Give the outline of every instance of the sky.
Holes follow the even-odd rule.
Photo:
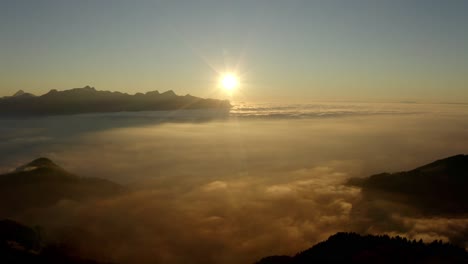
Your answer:
[[[129,93],[172,90],[179,94],[189,94],[205,97],[220,97],[243,101],[300,101],[327,100],[468,102],[468,30],[468,1],[397,0],[315,1],[197,1],[45,0],[0,0],[0,96],[10,95],[20,89],[40,95],[51,89],[61,90],[89,85],[99,90],[111,90]],[[240,78],[240,87],[231,97],[221,91],[218,83],[219,75],[225,72],[235,72]]]

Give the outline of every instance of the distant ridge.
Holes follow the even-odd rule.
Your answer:
[[[60,91],[54,89],[43,95],[39,96],[35,96],[20,90],[13,96],[0,98],[0,116],[7,116],[61,115],[87,113],[119,112],[128,111],[147,111],[170,110],[193,109],[217,109],[228,110],[232,106],[228,100],[205,99],[189,95],[183,96],[178,96],[171,90],[161,93],[155,91],[144,93],[138,93],[134,95],[119,92],[99,91],[93,87],[87,86],[82,88],[76,88],[68,90]]]

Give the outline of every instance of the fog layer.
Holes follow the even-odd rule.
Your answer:
[[[73,122],[64,117],[57,121],[43,120],[1,121],[9,125],[10,136],[4,134],[0,152],[3,158],[0,165],[4,172],[39,156],[47,156],[66,169],[78,175],[106,178],[127,186],[131,191],[126,194],[112,198],[83,202],[63,201],[49,208],[27,210],[15,217],[27,223],[40,225],[45,229],[47,239],[65,241],[72,244],[79,253],[89,257],[124,263],[250,263],[264,256],[279,254],[290,254],[306,248],[338,231],[352,231],[399,234],[414,238],[450,240],[465,246],[468,218],[419,218],[385,201],[376,201],[364,209],[357,211],[355,206],[360,205],[361,189],[344,185],[349,177],[362,177],[381,172],[408,170],[440,158],[466,152],[468,147],[468,121],[466,108],[460,107],[455,111],[415,112],[413,105],[408,114],[360,115],[341,117],[315,118],[244,119],[236,117],[195,122],[154,122],[148,120],[132,123],[132,115],[122,118],[102,117],[94,129],[80,129],[82,116],[72,117]],[[68,136],[61,128],[72,124],[75,128]]]

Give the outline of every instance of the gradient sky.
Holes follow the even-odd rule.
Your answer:
[[[44,93],[51,89],[61,90],[88,85],[94,86],[99,90],[116,90],[130,93],[172,89],[179,94],[189,93],[197,96],[226,97],[217,86],[217,72],[236,71],[242,75],[242,89],[235,94],[233,100],[270,101],[353,100],[386,101],[404,100],[468,102],[468,1],[397,0],[339,1],[224,1],[220,0],[202,1],[40,0],[0,0],[0,96],[9,95],[20,89],[38,94]]]

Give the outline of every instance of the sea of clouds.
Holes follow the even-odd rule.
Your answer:
[[[43,227],[47,240],[68,242],[83,256],[123,263],[251,263],[266,255],[289,254],[305,249],[339,231],[397,234],[428,241],[441,239],[467,246],[468,217],[424,217],[412,214],[412,209],[383,200],[364,204],[360,189],[344,184],[351,177],[365,177],[376,173],[408,170],[444,157],[468,152],[468,105],[368,104],[333,103],[304,106],[239,105],[228,115],[207,111],[149,112],[66,116],[0,120],[0,171],[6,172],[40,156],[47,156],[69,171],[82,176],[106,178],[122,184],[130,190],[126,194],[108,199],[78,202],[64,200],[49,208],[32,209],[16,216],[17,220]]]

